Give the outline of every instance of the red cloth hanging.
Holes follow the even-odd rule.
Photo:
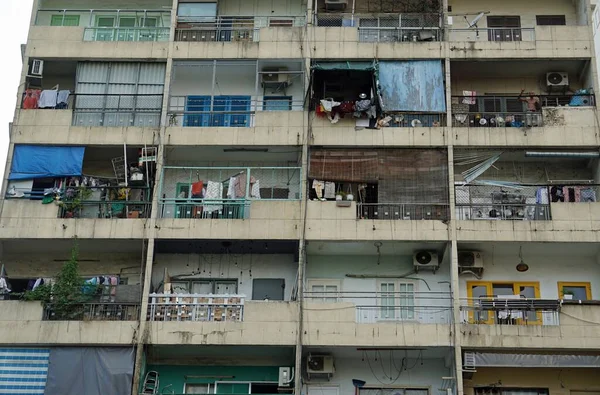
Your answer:
[[[200,198],[202,197],[203,183],[202,181],[198,181],[198,182],[193,183],[191,187],[191,194],[192,198]]]
[[[37,109],[38,107],[38,103],[41,92],[42,91],[38,90],[27,89],[25,93],[25,99],[24,97],[22,108],[25,109]]]

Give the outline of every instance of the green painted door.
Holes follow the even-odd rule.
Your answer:
[[[79,26],[80,19],[80,15],[52,15],[51,20],[51,26]]]

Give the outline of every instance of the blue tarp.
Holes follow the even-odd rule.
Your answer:
[[[441,60],[417,60],[413,61],[379,61],[379,83],[382,99],[382,107],[384,111],[395,111],[441,113],[446,112],[446,106],[444,82],[442,64]]]
[[[65,177],[70,176],[78,176],[82,175],[83,160],[85,147],[40,146],[38,145],[15,145],[10,175],[8,180],[21,180],[43,178]]]

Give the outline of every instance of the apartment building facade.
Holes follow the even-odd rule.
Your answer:
[[[131,0],[34,0],[0,203],[0,361],[0,392],[36,394],[286,394],[515,395],[592,395],[600,392],[595,373],[600,366],[600,250],[600,150],[600,128],[594,94],[598,88],[590,1],[356,0]],[[73,299],[25,300],[41,283],[53,285],[76,245],[79,275],[87,282],[69,294]]]

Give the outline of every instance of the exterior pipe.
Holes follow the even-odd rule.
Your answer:
[[[525,155],[527,157],[552,157],[573,158],[600,158],[600,152],[526,152]]]

